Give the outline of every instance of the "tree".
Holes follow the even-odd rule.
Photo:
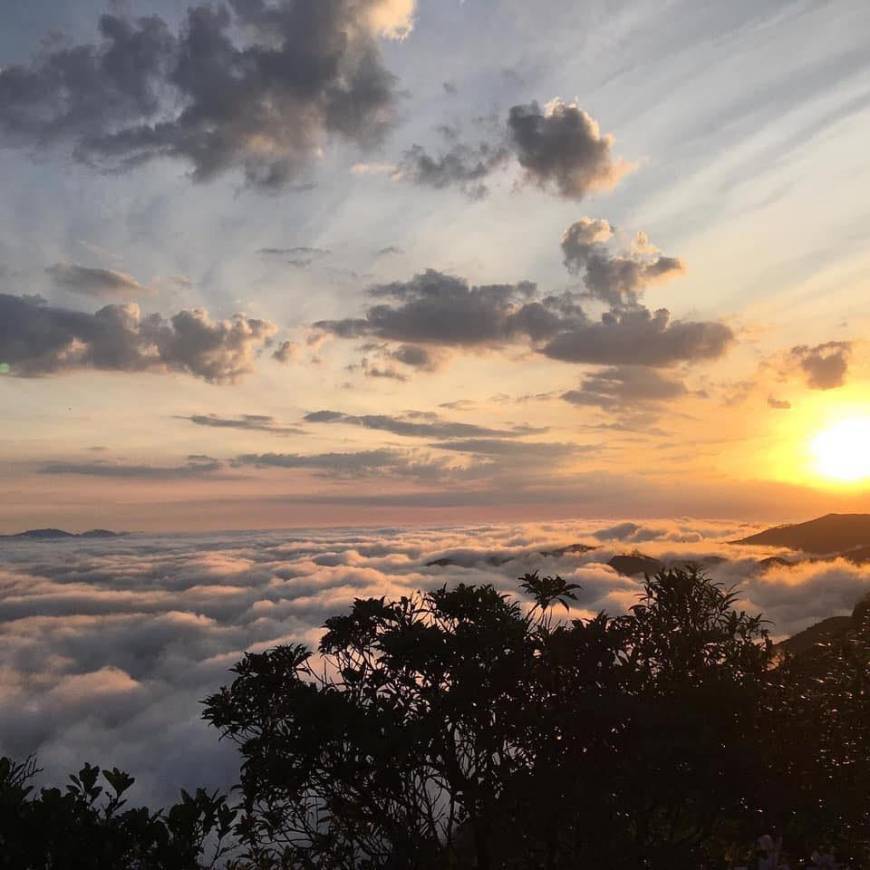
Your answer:
[[[731,823],[751,812],[754,797],[747,759],[755,759],[756,725],[772,650],[759,618],[733,611],[734,597],[694,568],[666,570],[646,581],[644,599],[623,618],[557,619],[556,608],[573,600],[578,587],[557,577],[525,576],[521,585],[533,602],[527,607],[489,586],[460,586],[401,598],[356,600],[349,614],[328,620],[317,658],[301,645],[248,655],[236,666],[234,683],[206,700],[205,717],[241,748],[243,812],[239,833],[255,866],[321,868],[544,867],[605,866],[689,867]]]
[[[32,759],[20,764],[0,757],[0,868],[11,870],[156,870],[192,870],[215,866],[228,853],[224,843],[232,830],[235,814],[227,805],[225,797],[199,790],[192,796],[183,791],[181,800],[166,812],[154,812],[144,807],[128,810],[124,796],[135,780],[117,768],[102,771],[102,779],[109,788],[100,785],[101,769],[87,764],[75,775],[71,775],[65,791],[55,788],[42,788],[37,794],[30,782],[38,772]],[[209,843],[210,858],[204,857]]]

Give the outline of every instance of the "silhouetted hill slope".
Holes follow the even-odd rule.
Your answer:
[[[870,548],[870,514],[830,514],[807,522],[776,527],[734,542],[740,544],[779,546],[816,554],[840,553],[858,548]]]
[[[26,540],[47,541],[80,538],[96,539],[122,537],[127,533],[121,532],[115,532],[103,529],[95,529],[78,534],[59,529],[49,528],[33,529],[10,535],[0,535],[0,539],[15,540]]]
[[[778,648],[795,655],[799,655],[808,651],[819,644],[829,642],[843,636],[852,626],[853,621],[851,616],[833,616],[813,625],[778,644]]]
[[[826,644],[844,637],[850,631],[857,628],[865,618],[870,606],[870,593],[866,593],[856,604],[850,616],[836,616],[827,618],[780,642],[778,648],[795,656],[802,656],[811,655],[813,650],[821,644]]]

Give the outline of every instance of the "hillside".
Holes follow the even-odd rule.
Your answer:
[[[738,544],[759,545],[785,547],[814,554],[835,554],[857,549],[870,547],[870,514],[831,514],[802,523],[775,527],[732,543]]]

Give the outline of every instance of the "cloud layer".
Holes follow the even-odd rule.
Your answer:
[[[245,649],[260,650],[288,641],[315,643],[324,619],[347,608],[355,597],[396,595],[453,582],[492,583],[503,591],[516,591],[516,577],[531,569],[558,574],[582,586],[573,615],[591,615],[601,608],[619,614],[638,600],[640,578],[622,576],[605,563],[613,556],[640,546],[645,554],[668,563],[691,560],[707,564],[712,575],[725,584],[739,584],[740,606],[766,612],[775,634],[790,634],[832,614],[846,614],[870,585],[870,570],[837,560],[764,567],[759,561],[779,551],[730,545],[724,542],[755,531],[744,525],[689,520],[636,522],[577,522],[402,530],[395,529],[281,533],[243,533],[205,537],[132,537],[103,542],[81,540],[43,544],[5,541],[0,549],[0,753],[37,753],[48,778],[55,781],[85,759],[128,768],[138,777],[135,799],[169,800],[181,786],[228,786],[238,768],[231,750],[200,722],[198,700],[231,678],[228,671]],[[596,547],[588,552],[563,549],[576,542]]]

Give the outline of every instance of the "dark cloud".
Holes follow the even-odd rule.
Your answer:
[[[404,153],[396,173],[398,178],[423,186],[439,189],[456,186],[472,199],[483,198],[489,192],[483,180],[509,160],[510,153],[506,147],[485,142],[472,146],[457,141],[447,150],[433,158],[421,145],[414,145]]]
[[[282,341],[272,354],[272,358],[281,363],[287,363],[294,359],[298,354],[298,348],[289,340]]]
[[[375,474],[406,474],[426,464],[425,461],[417,461],[406,451],[387,448],[342,453],[334,452],[315,454],[277,453],[245,454],[238,457],[232,462],[236,466],[251,466],[259,468],[276,468],[310,470],[337,477],[363,477]]]
[[[328,249],[305,246],[296,246],[287,248],[266,247],[260,249],[256,252],[265,256],[284,256],[301,257],[318,258],[327,256],[332,252]]]
[[[840,387],[845,383],[852,347],[851,341],[832,341],[813,346],[798,346],[791,349],[791,356],[803,372],[808,386],[814,389],[825,390]]]
[[[82,463],[66,462],[49,462],[39,468],[39,474],[55,476],[62,475],[72,475],[105,478],[124,478],[144,480],[179,480],[202,477],[212,477],[223,468],[222,463],[210,457],[199,455],[192,455],[184,465],[166,467],[103,462]]]
[[[400,34],[409,27],[413,4],[383,0],[230,0],[229,4],[192,6],[177,33],[157,14],[133,20],[107,13],[99,19],[99,42],[47,51],[26,65],[14,64],[0,69],[0,135],[7,145],[36,149],[67,145],[78,160],[106,169],[128,168],[161,156],[180,159],[191,166],[194,179],[205,180],[231,170],[240,170],[249,183],[272,189],[289,183],[333,135],[363,146],[378,142],[392,121],[397,94],[395,77],[384,67],[377,37]]]
[[[437,366],[437,360],[432,351],[417,345],[401,345],[390,353],[391,357],[397,361],[414,368],[426,371],[433,371]]]
[[[272,323],[238,314],[227,320],[214,320],[202,309],[183,310],[167,319],[158,314],[143,316],[135,303],[108,305],[91,314],[58,307],[34,304],[21,297],[0,294],[0,362],[9,366],[12,374],[23,376],[49,375],[84,369],[124,371],[185,372],[215,383],[231,382],[251,370],[256,356],[272,339],[278,328]]]
[[[531,182],[571,199],[581,199],[591,192],[613,187],[630,168],[625,162],[614,158],[612,152],[613,136],[601,134],[597,122],[575,103],[555,99],[542,108],[536,103],[512,106],[509,113],[508,128],[517,159]]]
[[[642,232],[637,235],[630,250],[619,254],[613,254],[605,245],[613,236],[613,229],[607,221],[585,217],[570,226],[563,235],[561,242],[565,265],[572,273],[581,274],[589,295],[614,307],[636,305],[641,290],[649,284],[669,279],[684,272],[686,268],[680,259],[661,255]]]
[[[383,431],[402,436],[438,439],[470,438],[477,437],[515,438],[530,433],[526,428],[510,429],[498,429],[470,424],[432,419],[422,422],[417,419],[411,419],[386,415],[352,415],[329,410],[307,413],[303,420],[310,423],[345,424]]]
[[[548,461],[588,452],[597,448],[591,445],[582,445],[553,442],[527,442],[488,438],[470,438],[437,444],[437,448],[456,452],[511,459],[520,459],[525,462],[538,461]]]
[[[527,282],[516,284],[470,286],[465,280],[430,269],[406,281],[372,287],[367,294],[376,299],[389,299],[390,303],[379,303],[369,308],[364,319],[350,318],[338,321],[322,321],[314,324],[316,328],[346,338],[369,336],[406,343],[418,342],[458,346],[472,346],[503,342],[521,330],[521,325],[517,322],[526,301],[535,295],[535,285]]]
[[[677,362],[718,358],[727,350],[734,337],[729,327],[719,322],[672,321],[666,308],[651,312],[644,307],[620,312],[606,312],[598,322],[589,322],[561,332],[545,345],[542,351],[546,356],[566,362],[615,365],[667,366]]]
[[[227,428],[254,431],[263,431],[278,435],[297,434],[305,434],[304,430],[298,427],[279,425],[273,417],[264,415],[242,415],[235,417],[224,417],[213,414],[195,415],[180,418],[187,420],[196,425],[215,428]]]
[[[144,286],[131,276],[121,272],[66,263],[57,263],[46,270],[53,279],[56,285],[66,290],[85,296],[109,298],[118,296],[125,297],[148,294],[153,290]]]
[[[654,369],[641,366],[619,366],[600,370],[584,379],[578,389],[569,391],[562,395],[563,399],[573,404],[598,406],[606,409],[621,408],[634,408],[641,405],[669,400],[686,395],[687,390],[683,382],[666,376]]]
[[[767,400],[768,406],[777,410],[788,410],[792,407],[790,402],[786,400],[781,400],[771,395]]]
[[[486,140],[475,144],[465,143],[457,129],[445,125],[438,129],[448,144],[434,156],[424,147],[416,144],[405,152],[394,174],[396,178],[439,189],[455,186],[473,198],[480,198],[488,193],[484,180],[515,159],[524,172],[526,181],[563,197],[578,200],[593,191],[612,188],[632,167],[612,155],[613,136],[600,134],[598,123],[575,103],[555,99],[542,107],[536,102],[511,107],[505,124],[487,116],[475,119],[476,124],[489,127]]]
[[[375,256],[378,257],[400,255],[404,253],[403,249],[394,245],[390,245],[375,251]]]
[[[465,280],[429,269],[408,281],[372,287],[367,294],[380,302],[368,308],[364,317],[314,323],[316,329],[347,339],[370,337],[391,341],[450,347],[497,347],[524,340],[546,356],[568,362],[611,365],[638,365],[667,366],[676,362],[720,357],[734,338],[728,326],[714,322],[672,321],[666,308],[652,312],[640,306],[605,312],[597,322],[588,318],[572,294],[541,297],[533,283],[470,286]]]

